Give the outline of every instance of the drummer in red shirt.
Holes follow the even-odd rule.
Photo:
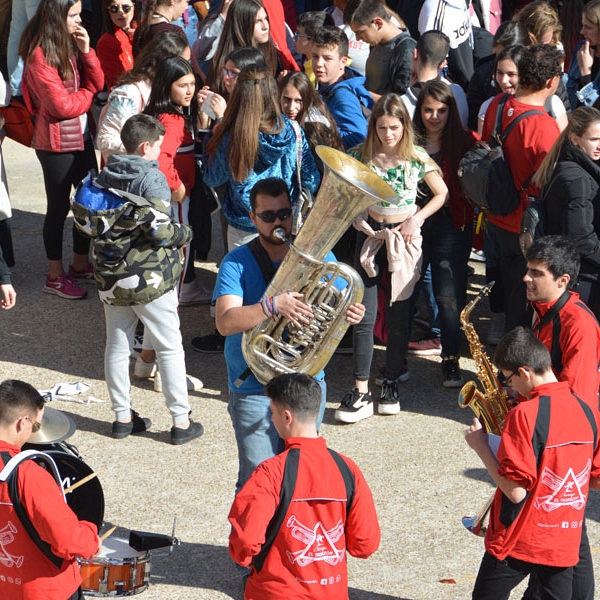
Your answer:
[[[0,472],[0,598],[14,600],[83,600],[81,577],[76,557],[89,558],[99,552],[101,547],[96,525],[86,521],[80,521],[67,504],[61,487],[50,473],[32,460],[23,460],[5,480],[5,471]],[[0,384],[0,467],[4,468],[11,458],[19,454],[22,447],[41,426],[44,409],[44,399],[30,384],[16,380],[6,380]]]

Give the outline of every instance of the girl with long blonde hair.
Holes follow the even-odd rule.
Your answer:
[[[448,192],[440,169],[422,148],[415,145],[411,119],[401,97],[395,94],[386,94],[375,103],[370,119],[366,139],[363,145],[350,150],[350,154],[368,166],[393,188],[396,198],[387,198],[371,206],[366,213],[356,220],[354,226],[358,230],[355,263],[365,287],[363,302],[367,310],[362,322],[354,327],[354,389],[345,396],[335,414],[336,420],[353,423],[373,415],[373,401],[369,389],[369,382],[374,340],[373,330],[377,312],[378,287],[383,273],[387,271],[389,275],[389,284],[386,315],[387,333],[386,363],[378,409],[379,414],[397,414],[400,408],[397,384],[409,378],[406,359],[409,336],[409,320],[410,300],[414,287],[420,276],[421,248],[421,228],[426,220],[444,205]],[[419,182],[426,181],[432,193],[430,200],[420,209],[416,202]]]

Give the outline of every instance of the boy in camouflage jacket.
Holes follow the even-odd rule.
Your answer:
[[[171,443],[182,444],[203,434],[202,424],[189,420],[190,410],[187,387],[184,353],[177,310],[178,302],[176,288],[183,266],[182,247],[192,239],[191,229],[186,225],[174,222],[170,215],[171,192],[157,162],[165,130],[156,119],[147,115],[136,115],[128,120],[123,127],[121,137],[128,154],[111,156],[95,182],[89,175],[80,186],[72,202],[76,226],[93,239],[94,273],[105,314],[107,338],[105,353],[105,378],[116,419],[112,426],[112,436],[118,439],[147,430],[151,424],[150,420],[139,416],[131,407],[129,369],[129,356],[138,319],[142,321],[155,349],[167,406],[172,416]]]

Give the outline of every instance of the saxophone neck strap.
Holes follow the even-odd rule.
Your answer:
[[[268,287],[275,274],[277,269],[274,265],[268,253],[262,245],[258,237],[256,237],[247,244],[257,263],[263,276],[265,284],[265,289]],[[234,382],[235,387],[239,388],[252,373],[251,369],[248,367]]]
[[[571,295],[569,291],[565,291],[561,296],[555,303],[537,322],[532,329],[532,332],[535,333],[547,325],[559,312],[565,305],[569,299]]]

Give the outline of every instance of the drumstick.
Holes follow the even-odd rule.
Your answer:
[[[96,472],[92,473],[78,481],[64,490],[65,495],[73,491],[79,487],[83,485],[94,478],[98,476],[98,474],[105,470],[108,467],[103,467]]]
[[[117,526],[114,526],[111,528],[100,537],[100,541],[102,542],[112,534],[117,528]]]

